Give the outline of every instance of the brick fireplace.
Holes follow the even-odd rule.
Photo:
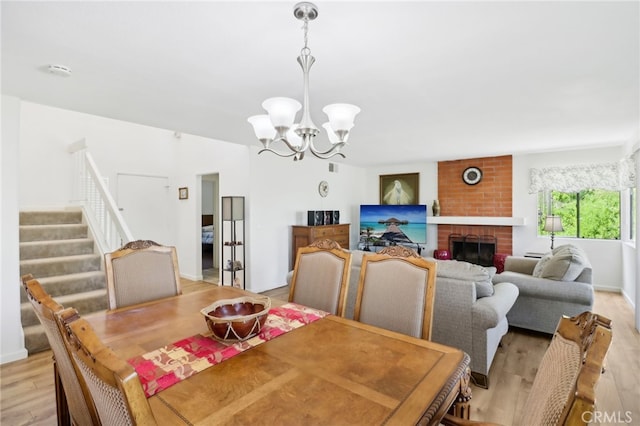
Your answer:
[[[441,208],[440,216],[512,217],[512,156],[500,156],[450,161],[443,161],[438,163],[438,197]],[[466,225],[460,225],[438,224],[438,249],[444,249],[449,250],[449,238],[450,234],[468,235],[491,236],[496,238],[496,253],[512,254],[512,226]],[[467,185],[462,178],[463,171],[468,167],[477,167],[481,169],[483,174],[481,181],[475,185]]]

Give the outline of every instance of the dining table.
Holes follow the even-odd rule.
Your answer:
[[[325,313],[314,320],[255,346],[244,348],[235,355],[169,383],[165,388],[152,389],[147,399],[158,423],[164,425],[267,425],[334,425],[349,424],[377,425],[437,424],[447,411],[468,419],[470,393],[469,380],[469,356],[461,350]],[[192,337],[214,340],[200,311],[218,300],[257,295],[250,292],[229,286],[213,286],[208,289],[85,316],[101,340],[121,358],[127,360],[142,360],[145,355]],[[274,308],[285,307],[287,302],[271,299]]]

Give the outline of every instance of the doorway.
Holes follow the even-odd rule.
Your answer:
[[[201,249],[202,257],[202,271],[203,281],[219,284],[219,229],[220,223],[218,211],[219,207],[219,173],[214,173],[201,176],[201,203],[202,245]]]

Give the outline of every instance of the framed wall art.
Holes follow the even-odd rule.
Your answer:
[[[188,188],[186,187],[180,187],[179,190],[179,199],[182,200],[188,199]]]
[[[380,205],[412,205],[419,204],[419,173],[409,173],[404,174],[380,175]]]

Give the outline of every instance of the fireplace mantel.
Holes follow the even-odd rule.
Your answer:
[[[524,217],[491,217],[469,216],[430,216],[426,219],[428,224],[466,225],[476,225],[499,226],[523,226],[527,223]]]

